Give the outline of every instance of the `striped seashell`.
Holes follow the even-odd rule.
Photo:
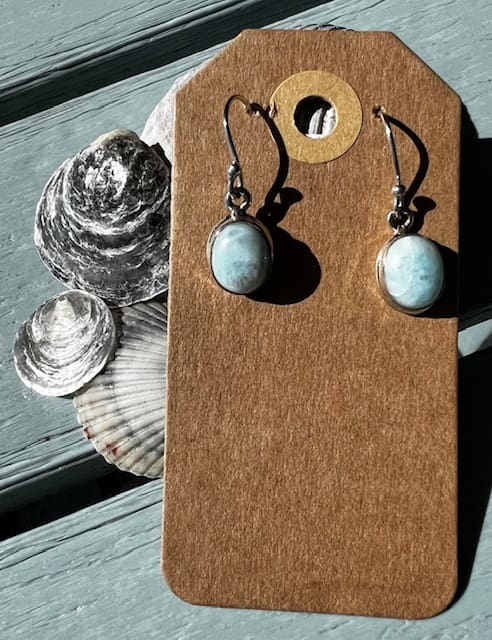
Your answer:
[[[121,332],[114,359],[110,362],[105,371],[96,377],[74,400],[79,423],[83,426],[84,433],[96,450],[110,463],[133,474],[153,478],[162,477],[164,444],[165,384],[167,336],[167,303],[152,301],[121,308]]]

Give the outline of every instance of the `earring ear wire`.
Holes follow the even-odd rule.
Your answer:
[[[225,104],[223,115],[223,125],[226,141],[232,157],[232,161],[227,170],[228,182],[228,187],[225,199],[225,204],[230,211],[232,219],[237,219],[238,216],[249,207],[251,200],[250,192],[244,187],[243,183],[242,170],[236,148],[232,136],[229,123],[229,113],[231,105],[234,101],[239,101],[244,105],[246,112],[250,115],[258,113],[259,106],[254,103],[249,102],[245,97],[239,94],[236,94],[229,97]]]
[[[393,189],[393,208],[388,214],[388,222],[395,235],[380,249],[376,263],[376,277],[383,297],[394,308],[412,315],[418,315],[432,307],[441,295],[445,284],[444,264],[439,250],[436,244],[428,238],[412,231],[414,219],[413,213],[405,206],[406,187],[401,182],[400,166],[394,137],[391,125],[391,117],[387,115],[385,108],[379,105],[374,109],[374,114],[383,124],[390,151],[395,177]]]
[[[389,147],[395,175],[395,181],[392,189],[393,197],[393,208],[388,215],[388,223],[395,233],[402,234],[408,232],[414,224],[414,215],[405,207],[406,188],[401,181],[401,175],[399,162],[396,145],[389,118],[386,114],[384,107],[378,105],[374,111],[375,115],[382,121]]]
[[[207,244],[207,255],[212,274],[217,284],[230,293],[241,294],[249,294],[260,288],[269,277],[273,261],[273,245],[270,233],[258,219],[247,212],[251,202],[250,192],[244,187],[242,169],[230,129],[229,118],[230,107],[234,101],[240,101],[248,114],[263,114],[262,108],[256,103],[250,102],[242,95],[236,94],[229,97],[225,104],[222,121],[226,140],[232,159],[227,169],[227,189],[224,202],[230,213],[210,232]]]

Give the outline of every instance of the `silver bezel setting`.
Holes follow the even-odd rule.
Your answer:
[[[401,312],[414,316],[420,315],[434,306],[440,298],[445,288],[445,278],[443,278],[443,282],[439,293],[431,304],[423,307],[422,308],[412,309],[402,306],[395,301],[386,288],[384,272],[386,254],[388,250],[395,242],[408,235],[420,235],[418,234],[399,234],[397,233],[388,241],[383,245],[378,253],[376,261],[376,278],[383,298],[391,307]],[[431,242],[434,242],[426,236],[420,236]]]
[[[223,219],[214,227],[209,235],[207,243],[207,257],[211,273],[215,281],[220,288],[234,295],[249,295],[261,288],[269,278],[273,264],[274,257],[272,236],[266,226],[256,218],[246,213],[237,212],[234,216],[228,215]],[[216,278],[213,270],[211,257],[214,243],[224,228],[237,222],[245,222],[255,227],[263,234],[267,241],[270,251],[270,262],[269,271],[265,280],[260,287],[246,293],[239,293],[228,289],[221,284]]]

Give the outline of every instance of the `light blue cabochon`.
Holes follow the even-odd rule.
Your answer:
[[[387,249],[384,256],[383,271],[384,283],[389,296],[400,306],[409,310],[414,311],[427,308],[436,302],[442,291],[444,280],[444,267],[441,255],[437,245],[426,237],[415,234],[411,234],[395,239]]]
[[[248,294],[262,286],[268,277],[270,271],[272,260],[270,245],[264,233],[258,227],[248,222],[239,220],[228,224],[219,231],[212,245],[210,258],[211,268],[215,278],[222,287],[234,293],[241,294]]]

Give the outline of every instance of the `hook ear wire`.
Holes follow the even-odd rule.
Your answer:
[[[247,113],[250,114],[255,114],[259,113],[260,108],[257,104],[249,102],[245,97],[239,94],[236,94],[229,97],[225,105],[223,115],[223,123],[226,139],[232,158],[232,164],[236,165],[239,170],[240,164],[237,152],[232,137],[229,124],[229,113],[231,104],[236,100],[241,102],[244,106]]]
[[[231,104],[236,100],[241,102],[244,106],[247,113],[252,114],[261,113],[261,107],[255,103],[250,103],[243,95],[236,94],[229,97],[225,105],[223,115],[223,124],[226,140],[232,157],[232,161],[227,170],[228,188],[225,199],[225,203],[231,212],[232,219],[236,219],[239,214],[245,212],[250,203],[251,199],[249,191],[243,187],[242,171],[237,152],[232,137],[229,124],[229,113]]]
[[[250,204],[251,198],[249,191],[244,188],[242,175],[242,171],[236,148],[234,144],[229,124],[229,113],[231,104],[236,100],[240,102],[244,105],[246,112],[250,115],[258,115],[263,113],[263,109],[259,104],[248,101],[245,97],[239,94],[236,94],[229,97],[225,105],[223,115],[223,124],[226,140],[232,157],[232,161],[227,170],[228,186],[225,202],[233,217],[237,217],[238,214],[244,212]]]
[[[377,105],[374,110],[375,115],[382,121],[390,149],[394,169],[395,175],[395,186],[401,189],[402,188],[400,168],[396,147],[396,145],[393,134],[389,119],[383,105]]]
[[[405,208],[405,203],[406,187],[402,184],[401,179],[400,169],[396,146],[390,121],[391,117],[387,115],[386,110],[383,105],[377,105],[373,111],[375,116],[382,121],[389,146],[395,174],[395,183],[392,189],[393,195],[393,210],[389,213],[388,220],[390,225],[396,232],[400,233],[406,231],[413,223],[413,214]]]

